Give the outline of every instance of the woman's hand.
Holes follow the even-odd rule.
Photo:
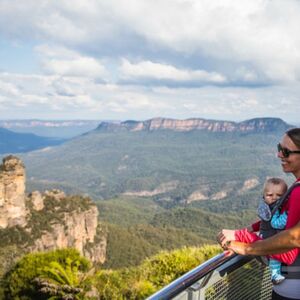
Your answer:
[[[227,250],[230,251],[231,251],[237,254],[244,255],[248,255],[247,251],[249,244],[244,243],[236,241],[232,241],[227,243]]]
[[[217,238],[217,239],[219,243],[222,247],[222,248],[226,250],[228,249],[227,245],[230,241],[234,241],[235,239],[235,230],[233,230],[223,229],[222,231],[218,233]]]

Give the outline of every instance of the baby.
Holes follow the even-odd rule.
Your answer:
[[[275,234],[280,230],[284,229],[286,225],[287,219],[287,211],[280,213],[280,208],[276,210],[272,217],[271,213],[277,201],[287,190],[287,185],[283,179],[277,178],[270,178],[266,180],[264,185],[263,194],[264,205],[260,205],[258,209],[258,214],[261,220],[253,224],[249,227],[247,227],[248,232],[254,232],[259,231],[259,236],[263,238],[267,238]],[[281,273],[281,263],[277,260],[271,258],[269,261],[269,265],[271,272],[271,279],[273,284],[278,284],[282,282],[285,278]],[[246,234],[245,231],[241,231],[235,235],[238,241],[243,241],[243,237],[242,235]],[[266,219],[271,219],[267,222]]]

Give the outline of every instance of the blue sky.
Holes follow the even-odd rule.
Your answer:
[[[300,0],[224,0],[220,1],[204,0],[72,0],[49,1],[45,0],[0,0],[0,119],[112,119],[123,120],[130,119],[141,120],[156,117],[166,117],[183,119],[196,117],[239,121],[256,117],[279,117],[290,123],[299,124],[300,96]]]

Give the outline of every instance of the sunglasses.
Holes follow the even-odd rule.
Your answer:
[[[289,148],[281,147],[283,146],[279,143],[278,145],[277,143],[277,148],[278,152],[281,152],[284,158],[285,156],[285,158],[289,157],[290,154],[300,154],[300,150],[294,150],[294,151],[287,149]]]

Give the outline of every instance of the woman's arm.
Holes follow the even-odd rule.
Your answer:
[[[259,241],[262,240],[261,238],[254,233],[250,232],[246,229],[240,229],[242,230],[238,230],[234,231],[234,239],[231,238],[232,241],[242,242],[248,244],[246,243],[251,243],[251,244]],[[297,257],[299,253],[299,249],[298,248],[294,248],[288,251],[285,251],[279,255],[277,251],[276,253],[278,254],[273,254],[269,252],[268,255],[269,256],[279,261],[289,265],[293,263]],[[228,241],[228,237],[229,237],[228,233],[232,232],[228,230],[226,231],[227,232],[223,231],[222,232],[226,238],[226,241]],[[228,248],[228,243],[224,245]],[[240,244],[239,247],[241,247]]]
[[[228,242],[229,241],[223,243],[224,247],[235,252],[235,253],[243,255],[266,255],[282,253],[297,247],[300,247],[300,222],[292,228],[281,232],[269,238],[250,244],[243,243],[234,241]]]

